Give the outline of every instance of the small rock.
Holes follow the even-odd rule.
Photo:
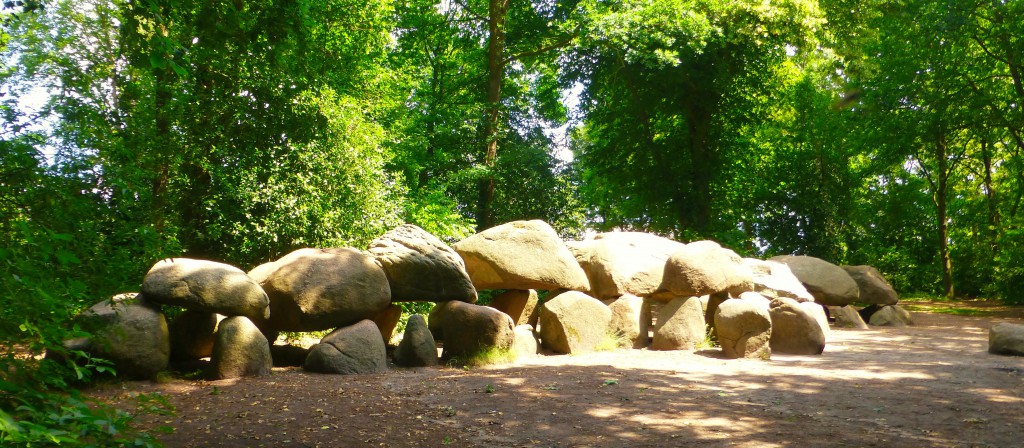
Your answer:
[[[989,341],[989,347],[988,351],[993,354],[1019,356],[1024,356],[1024,325],[1008,323],[996,323],[990,328]]]
[[[417,367],[434,366],[439,363],[436,343],[427,326],[426,321],[422,315],[415,314],[410,316],[402,339],[394,353],[394,360],[396,365],[404,367]]]
[[[273,364],[268,341],[255,325],[247,318],[243,316],[235,316],[224,319],[218,326],[215,344],[211,358],[211,377],[215,379],[225,379],[252,376],[261,376],[270,374]]]
[[[656,325],[654,331],[654,337],[650,348],[654,350],[694,350],[705,340],[707,333],[703,311],[698,297],[679,297],[663,305],[659,311]]]
[[[310,352],[303,366],[304,370],[320,373],[343,374],[359,374],[380,373],[387,370],[387,357],[385,344],[378,328],[371,320],[363,320],[353,325],[337,329],[323,338],[320,343],[316,344],[310,348]]]
[[[519,325],[514,328],[515,339],[512,350],[515,354],[516,358],[521,358],[535,356],[539,350],[539,342],[532,325]]]
[[[714,318],[718,339],[721,346],[723,355],[728,358],[747,358],[768,359],[771,354],[770,342],[772,326],[769,309],[753,301],[741,299],[730,299],[721,303],[717,308]]]
[[[770,341],[771,350],[776,353],[781,353],[801,355],[815,355],[823,353],[826,343],[826,333],[813,309],[804,307],[794,299],[786,298],[777,298],[771,301],[770,315],[772,322],[772,329]],[[817,310],[823,315],[824,311],[818,306]],[[803,302],[813,304],[814,302]]]
[[[514,324],[507,314],[490,307],[454,301],[439,303],[429,314],[428,326],[435,339],[444,340],[442,358],[446,360],[459,359],[465,361],[489,350],[504,351],[511,349],[514,341]]]
[[[840,328],[844,328],[862,330],[868,329],[868,325],[864,321],[856,309],[851,306],[844,306],[840,307],[832,306],[828,306],[829,314],[835,319],[834,326]]]
[[[616,299],[605,302],[612,314],[611,320],[609,324],[609,331],[623,339],[626,346],[637,349],[647,347],[649,340],[649,330],[651,319],[649,308],[644,306],[644,299],[630,294],[626,294]]]
[[[609,337],[608,330],[612,315],[612,311],[600,301],[584,293],[576,291],[568,291],[546,301],[541,308],[539,322],[539,333],[543,345],[556,353],[573,354],[593,351]]]

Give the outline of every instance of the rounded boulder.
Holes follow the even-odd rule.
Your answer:
[[[268,312],[269,298],[262,288],[242,270],[226,264],[205,260],[198,260],[186,258],[169,258],[156,263],[145,276],[141,289],[143,295],[152,302],[231,316],[245,316],[255,320],[265,318]]]
[[[591,289],[585,273],[564,243],[547,223],[539,220],[511,222],[491,228],[456,243],[452,247],[463,259],[473,284],[478,290],[499,289],[528,289],[555,290],[562,289],[584,291]]]
[[[384,271],[369,257],[357,250],[349,248],[332,249],[300,249],[282,257],[261,284],[270,298],[271,315],[263,331],[313,331],[348,326],[365,319],[372,319],[387,308],[390,304],[390,287]]]
[[[214,379],[226,379],[253,376],[269,375],[273,364],[269,342],[252,321],[243,316],[228,317],[219,323],[210,366],[211,372],[210,376]]]
[[[736,295],[753,289],[753,275],[736,253],[712,241],[698,241],[686,245],[673,253],[666,261],[661,289],[669,292],[675,297],[699,296],[723,292],[728,292]]]
[[[814,298],[817,303],[830,306],[843,306],[848,305],[858,300],[860,292],[857,284],[847,272],[838,266],[818,258],[807,256],[791,256],[787,255],[774,257],[769,260],[786,264]]]
[[[543,345],[556,353],[573,354],[593,351],[609,336],[608,329],[613,314],[608,307],[593,297],[578,291],[568,291],[548,300],[542,305],[539,318],[539,334]]]
[[[390,286],[393,301],[431,301],[435,302],[455,300],[473,303],[477,300],[477,292],[466,270],[463,260],[454,250],[430,233],[412,224],[405,224],[384,234],[371,242],[368,251],[385,272]]]
[[[147,379],[152,378],[159,372],[167,368],[170,357],[170,345],[168,325],[164,316],[157,305],[150,302],[141,294],[121,294],[92,306],[81,314],[78,319],[85,329],[92,332],[92,336],[79,347],[95,356],[112,362],[118,376],[126,378]]]
[[[508,315],[494,308],[462,302],[451,301],[438,304],[429,315],[429,329],[435,336],[443,341],[442,358],[446,360],[457,359],[466,360],[489,350],[504,351],[511,349],[514,341],[514,323]]]
[[[353,325],[337,329],[323,338],[321,342],[312,346],[302,368],[312,372],[338,374],[359,374],[380,373],[386,371],[387,367],[386,347],[378,327],[370,320],[363,320]]]
[[[740,299],[729,299],[719,305],[714,315],[714,319],[718,340],[721,346],[723,355],[728,358],[750,358],[769,359],[771,352],[769,343],[772,331],[772,324],[769,309],[755,301]]]

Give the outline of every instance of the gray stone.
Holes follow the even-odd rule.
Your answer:
[[[768,298],[787,297],[801,301],[811,301],[815,299],[793,273],[788,266],[782,263],[749,258],[744,258],[743,263],[749,268],[753,275],[754,292],[757,292]]]
[[[771,352],[801,355],[815,355],[823,353],[826,343],[826,333],[813,309],[805,306],[793,299],[787,298],[777,298],[772,300],[769,312],[772,320],[772,329],[770,341]],[[823,310],[818,306],[819,311],[824,314]],[[802,302],[806,304],[813,304],[813,302]]]
[[[185,258],[169,258],[156,263],[145,276],[142,286],[142,292],[151,302],[222,314],[228,316],[245,316],[254,319],[263,319],[267,316],[269,300],[267,295],[259,285],[238,268],[228,265],[211,261]]]
[[[612,314],[608,307],[596,299],[584,293],[576,291],[568,291],[546,301],[541,308],[539,320],[539,333],[543,345],[554,352],[566,354],[575,354],[593,351],[609,337],[608,329]]]
[[[171,361],[177,361],[194,360],[211,356],[216,338],[216,330],[218,322],[218,314],[196,310],[186,310],[171,321],[169,328]]]
[[[856,309],[851,306],[835,307],[837,306],[828,306],[829,314],[834,318],[834,326],[838,328],[844,328],[860,330],[868,329],[868,325],[864,321]]]
[[[314,331],[347,326],[365,319],[372,319],[390,305],[390,288],[384,272],[372,259],[355,249],[343,248],[339,249],[302,249],[292,252],[276,262],[277,266],[261,283],[271,300],[271,313],[269,321],[260,327],[266,331]]]
[[[273,363],[270,351],[270,345],[265,337],[249,319],[243,316],[225,318],[218,326],[215,343],[211,360],[211,377],[215,379],[226,379],[253,376],[270,375]]]
[[[436,343],[427,326],[426,321],[422,315],[415,314],[410,316],[402,339],[394,353],[394,361],[396,365],[404,367],[418,367],[435,366],[439,363]]]
[[[81,314],[77,319],[87,331],[93,332],[89,340],[77,340],[72,345],[97,357],[111,361],[119,377],[135,379],[151,379],[159,372],[166,369],[169,363],[170,347],[168,324],[158,305],[147,301],[142,294],[122,294],[92,306]]]
[[[912,325],[912,318],[909,312],[898,305],[889,305],[885,306],[870,306],[864,310],[874,309],[866,312],[871,316],[867,320],[868,324],[874,326],[903,327],[908,325]]]
[[[695,350],[705,339],[707,334],[703,311],[698,297],[678,297],[661,306],[655,326],[653,340],[650,348],[654,350]]]
[[[859,291],[859,297],[858,302],[867,304],[884,305],[893,305],[897,304],[899,299],[898,294],[878,270],[873,267],[865,265],[857,266],[841,266],[858,285]]]
[[[310,352],[303,366],[305,370],[320,373],[343,374],[361,374],[380,373],[387,370],[387,359],[386,348],[379,330],[373,321],[367,319],[350,326],[337,329],[323,338],[320,343],[316,344],[310,348]]]
[[[486,351],[506,351],[511,349],[514,342],[514,324],[507,314],[490,307],[455,301],[439,303],[429,314],[428,327],[435,338],[443,341],[442,359],[447,360],[454,359],[465,362]]]
[[[772,330],[771,318],[768,308],[762,306],[755,301],[740,299],[730,299],[721,303],[717,308],[714,318],[718,339],[724,356],[728,358],[747,358],[766,359],[770,358],[771,350],[769,343]]]
[[[493,298],[489,306],[508,314],[516,325],[536,325],[539,314],[539,300],[536,290],[509,290]]]
[[[1024,325],[1003,322],[995,324],[990,328],[989,339],[989,352],[994,354],[1018,356],[1024,356]]]
[[[388,232],[371,242],[368,251],[385,272],[391,288],[392,301],[431,301],[435,302],[455,300],[473,303],[477,301],[477,293],[465,268],[465,264],[459,254],[432,234],[412,224],[405,224]]]
[[[637,232],[610,232],[596,235],[593,240],[566,243],[589,278],[592,296],[602,300],[612,299],[627,294],[643,297],[654,295],[660,288],[665,270],[665,264],[671,254],[685,246],[684,244],[652,234]]]
[[[550,290],[565,289],[583,291],[590,290],[589,282],[584,272],[558,235],[547,223],[537,220],[511,222],[491,228],[456,243],[453,247],[465,261],[467,270],[474,285],[478,290],[497,289],[531,289]]]
[[[753,275],[735,252],[724,248],[712,241],[698,241],[686,245],[672,254],[666,262],[661,289],[669,292],[676,297],[701,296],[721,292],[728,292],[735,295],[753,289]]]
[[[818,258],[807,256],[777,256],[769,260],[786,264],[819,304],[833,306],[845,306],[857,301],[859,297],[859,289],[856,282],[840,267]]]
[[[605,302],[612,314],[608,329],[611,333],[622,339],[625,346],[637,349],[647,347],[649,340],[649,330],[651,319],[649,308],[644,306],[644,299],[630,294],[624,294],[618,298]]]

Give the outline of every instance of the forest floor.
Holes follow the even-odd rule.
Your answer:
[[[216,381],[173,379],[160,382],[123,382],[91,390],[93,396],[127,406],[135,392],[161,393],[177,408],[176,416],[145,416],[139,423],[144,427],[173,426],[174,432],[160,438],[169,447],[334,447],[365,446],[594,447],[735,446],[741,447],[872,446],[911,447],[1018,447],[1024,440],[1024,358],[987,354],[988,327],[997,322],[1024,323],[1024,310],[987,302],[914,302],[907,302],[916,324],[906,328],[874,328],[863,331],[834,329],[823,356],[772,355],[770,360],[722,360],[714,349],[695,353],[622,350],[579,355],[541,356],[519,360],[515,364],[472,369],[448,368],[393,369],[383,374],[348,376],[313,374],[294,368],[275,368],[272,376]]]

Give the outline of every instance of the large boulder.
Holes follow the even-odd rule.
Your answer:
[[[754,291],[770,298],[787,297],[802,301],[813,301],[814,298],[790,269],[787,265],[778,262],[748,258],[744,258],[743,262],[753,274]]]
[[[196,310],[186,310],[171,321],[169,328],[171,361],[177,361],[194,360],[211,356],[216,338],[216,332],[218,321],[218,314]]]
[[[464,260],[473,285],[479,290],[496,289],[530,289],[553,290],[563,289],[585,291],[590,289],[589,282],[583,270],[554,230],[542,220],[511,222],[491,228],[456,243],[453,247]]]
[[[861,315],[868,324],[874,326],[903,327],[912,324],[912,318],[909,312],[898,305],[888,305],[884,306],[872,305],[861,310]]]
[[[225,318],[218,326],[213,353],[211,357],[210,376],[214,379],[225,379],[252,376],[261,376],[270,374],[273,363],[268,341],[256,326],[247,318],[243,316]]]
[[[643,297],[654,295],[660,288],[665,270],[666,261],[676,251],[682,248],[684,244],[652,234],[637,232],[611,232],[596,235],[593,240],[566,243],[589,278],[592,296],[602,300],[612,299],[627,294]]]
[[[439,303],[429,314],[429,327],[435,338],[443,340],[442,358],[446,360],[456,359],[464,362],[487,351],[506,351],[511,349],[514,341],[514,323],[508,315],[494,308],[455,301]]]
[[[678,297],[661,306],[658,312],[652,343],[650,348],[654,350],[694,350],[706,339],[706,327],[704,313],[699,297]]]
[[[819,304],[833,306],[845,306],[857,301],[859,297],[859,289],[857,284],[847,272],[838,266],[818,258],[807,256],[776,256],[769,260],[786,264]]]
[[[305,370],[320,373],[343,374],[357,374],[380,373],[386,371],[387,367],[386,347],[380,332],[376,325],[370,320],[363,320],[353,325],[337,329],[323,338],[319,343],[312,346],[303,366]]]
[[[615,299],[605,302],[612,314],[609,326],[609,332],[622,339],[624,344],[629,347],[638,349],[648,346],[648,336],[651,319],[649,308],[644,306],[644,299],[630,294],[625,294]]]
[[[414,314],[409,319],[402,339],[394,353],[394,361],[396,365],[404,367],[417,367],[434,366],[439,363],[436,344],[427,326],[426,321],[422,315]]]
[[[841,307],[829,306],[828,309],[830,315],[834,320],[834,326],[838,328],[844,328],[860,330],[868,329],[868,325],[864,321],[856,309],[851,306],[845,306]]]
[[[608,330],[612,315],[612,311],[600,301],[584,293],[576,291],[568,291],[548,300],[542,305],[539,318],[539,333],[543,345],[556,353],[573,354],[593,351],[609,337]]]
[[[477,300],[477,292],[470,279],[462,259],[455,251],[435,236],[412,224],[404,224],[384,234],[371,242],[368,251],[385,272],[391,289],[392,301],[431,301],[435,302],[455,300],[473,303]]]
[[[740,256],[712,241],[698,241],[686,245],[673,253],[668,259],[664,267],[664,275],[661,289],[669,292],[675,297],[701,296],[721,292],[728,292],[735,295],[753,289],[753,278],[751,272],[743,263]]]
[[[167,322],[158,305],[149,302],[143,295],[133,294],[121,294],[92,306],[81,314],[77,319],[85,330],[92,332],[92,337],[87,340],[75,340],[66,345],[87,352],[96,357],[111,361],[119,377],[125,378],[144,379],[152,378],[159,372],[167,368],[169,363],[170,351],[169,332]]]
[[[516,325],[536,325],[539,311],[539,300],[536,290],[510,290],[492,298],[490,306],[508,314]]]
[[[384,271],[370,258],[357,250],[349,248],[334,249],[300,249],[282,257],[261,283],[270,298],[271,315],[269,321],[260,327],[267,331],[314,331],[347,326],[365,319],[372,319],[390,305],[390,288]]]
[[[898,294],[878,270],[871,266],[863,265],[856,266],[841,266],[856,283],[859,289],[859,297],[858,302],[868,304],[883,305],[893,305],[897,304],[899,299]]]
[[[724,356],[728,358],[748,358],[769,359],[771,352],[769,343],[772,331],[771,317],[768,308],[755,301],[740,299],[729,299],[719,305],[714,315],[714,320],[718,339]]]
[[[989,352],[994,354],[1018,356],[1024,356],[1024,325],[1003,322],[995,324],[990,328],[989,341]]]
[[[772,323],[770,345],[772,352],[801,355],[816,355],[823,353],[826,343],[826,330],[821,323],[822,318],[817,313],[824,315],[823,309],[812,302],[801,302],[788,298],[777,298],[772,300],[769,311]],[[812,308],[804,304],[812,305],[818,308]]]
[[[241,270],[232,266],[211,261],[185,258],[169,258],[156,263],[145,276],[141,289],[142,293],[151,302],[222,314],[228,316],[244,316],[254,319],[263,319],[267,317],[269,301],[268,296],[261,287]]]

